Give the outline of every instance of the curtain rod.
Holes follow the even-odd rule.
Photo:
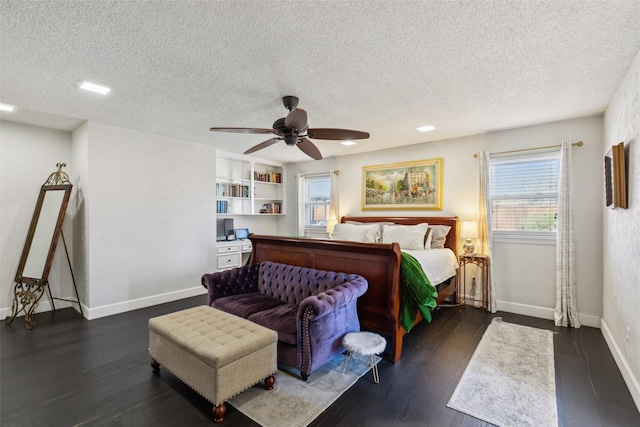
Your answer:
[[[296,177],[307,177],[311,178],[315,177],[324,176],[328,174],[330,175],[332,173],[338,175],[340,174],[340,170],[332,170],[328,172],[313,173],[311,174],[296,174]]]
[[[558,148],[562,146],[560,145],[553,145],[551,146],[540,147],[534,148],[520,149],[516,150],[504,151],[491,153],[489,153],[493,155],[502,154],[513,153],[531,151],[541,150],[553,148]],[[573,146],[577,146],[580,147],[584,145],[583,141],[579,141],[575,143],[570,144]],[[473,157],[473,158],[477,158],[479,154],[475,153],[474,152]]]

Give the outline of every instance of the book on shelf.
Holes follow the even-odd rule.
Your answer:
[[[281,208],[282,204],[279,202],[275,202],[271,203],[267,203],[263,204],[260,210],[260,213],[265,214],[278,214],[282,213],[282,209]]]
[[[230,209],[231,205],[229,201],[228,201],[221,200],[217,201],[217,213],[225,214],[230,212]]]
[[[280,173],[274,172],[270,172],[264,173],[254,172],[254,180],[256,181],[263,182],[278,183],[282,183],[282,174]]]
[[[216,195],[222,197],[239,197],[250,198],[250,190],[248,185],[219,183],[216,183]]]

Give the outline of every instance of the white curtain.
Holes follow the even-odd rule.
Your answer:
[[[489,284],[481,284],[487,287],[488,291],[488,312],[495,313],[497,309],[496,304],[494,275],[493,274],[493,263],[491,259],[492,237],[490,223],[491,219],[490,215],[491,211],[490,188],[489,189],[490,182],[489,178],[490,174],[489,167],[489,153],[480,151],[479,156],[479,216],[478,233],[481,246],[481,253],[489,256]]]
[[[329,234],[333,233],[334,226],[338,223],[340,219],[339,204],[339,188],[338,179],[340,171],[338,170],[330,170],[330,190],[329,211],[327,221],[327,231]]]
[[[572,195],[571,162],[571,143],[563,140],[561,146],[559,180],[557,225],[556,262],[556,306],[554,317],[556,326],[572,326],[576,328],[580,327],[578,315],[576,296],[575,248]]]
[[[297,187],[297,236],[305,236],[305,217],[304,212],[305,208],[304,199],[304,183],[305,183],[303,174],[296,175]]]

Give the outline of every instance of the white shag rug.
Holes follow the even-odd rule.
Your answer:
[[[558,427],[557,414],[553,342],[553,332],[546,330],[503,322],[498,316],[491,323],[484,334],[447,406],[474,417],[498,426],[513,427],[531,426],[540,427]]]
[[[287,373],[280,371],[276,372],[276,380],[273,390],[267,391],[261,383],[239,394],[227,402],[253,420],[265,427],[286,427],[307,426],[336,400],[361,377],[370,370],[367,358],[354,357],[347,371],[343,373],[343,367],[344,355],[340,355],[335,358],[311,374],[306,382]],[[371,376],[364,380],[369,380],[376,387]],[[376,361],[380,360],[379,356]]]

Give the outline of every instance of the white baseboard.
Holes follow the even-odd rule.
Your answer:
[[[84,317],[90,320],[113,315],[182,299],[200,295],[206,295],[207,290],[201,286],[197,286],[192,288],[151,296],[93,308],[89,308],[84,303],[82,306]],[[50,311],[53,309],[50,300],[45,300],[48,296],[44,296],[35,311],[35,313]],[[55,300],[56,309],[61,308],[73,307],[78,311],[77,304],[65,301],[61,301]],[[0,320],[11,314],[11,308],[2,308],[0,311]],[[204,305],[207,299],[203,299]]]
[[[191,288],[137,299],[102,306],[93,308],[88,308],[83,305],[85,317],[89,320],[105,317],[147,307],[187,298],[200,295],[206,295],[207,290],[201,286]],[[206,299],[204,299],[202,304],[206,304]]]
[[[39,313],[43,312],[52,311],[53,307],[47,295],[44,295],[33,313]],[[72,307],[74,306],[77,307],[77,304],[72,304],[71,302],[60,300],[55,300],[55,308],[58,309]],[[10,307],[5,308],[0,308],[0,319],[4,319],[11,314],[12,311]],[[16,317],[16,319],[24,317],[24,312],[20,312],[20,316]],[[66,298],[71,300],[71,297]]]
[[[535,306],[511,302],[497,300],[497,310],[540,318],[554,320],[554,309],[546,307]],[[601,322],[601,317],[588,314],[579,313],[579,318],[581,325],[598,328],[600,328]]]
[[[603,318],[601,321],[601,330],[606,342],[623,377],[633,399],[639,411],[640,409],[640,383],[633,373],[630,367],[613,337],[609,328]]]

